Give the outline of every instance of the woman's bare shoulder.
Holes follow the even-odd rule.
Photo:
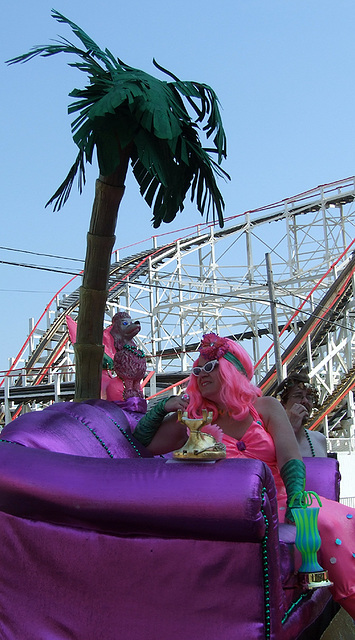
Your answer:
[[[279,410],[281,406],[279,401],[275,398],[271,396],[262,396],[255,399],[254,406],[257,411],[263,415],[265,413],[269,414]]]
[[[280,402],[275,398],[271,396],[264,396],[257,399],[254,404],[256,410],[264,422],[264,426],[268,431],[283,430],[285,425],[290,426],[286,413]]]

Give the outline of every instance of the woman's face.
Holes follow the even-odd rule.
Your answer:
[[[202,369],[197,377],[197,385],[202,397],[217,403],[220,397],[221,385],[221,381],[219,373],[219,367],[218,363],[211,371],[205,371],[203,368],[210,360],[204,358],[200,356],[195,366],[201,367]]]

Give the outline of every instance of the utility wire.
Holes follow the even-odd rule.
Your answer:
[[[50,267],[20,263],[11,262],[0,260],[0,264],[6,264],[8,265],[47,271],[57,273],[62,273],[68,275],[75,276],[80,275],[81,271],[76,272]],[[229,298],[234,298],[246,302],[257,302],[269,305],[269,298],[262,298],[248,297],[231,293],[214,293],[208,294],[222,299]],[[133,281],[131,285],[137,285],[148,288],[163,289],[178,292],[184,292],[185,288],[174,286],[169,286],[155,283],[143,284],[141,282]],[[322,320],[325,319],[316,315],[312,312],[302,309],[302,313],[306,314],[307,316]],[[355,331],[350,327],[333,321],[329,321],[335,326],[348,330]],[[278,300],[277,305],[294,310],[298,308]],[[197,294],[201,295],[202,291],[189,289],[189,293]],[[126,280],[117,280],[115,286],[126,283]],[[302,301],[302,298],[293,293],[289,296],[299,297]],[[263,286],[267,287],[267,284],[258,286]]]
[[[0,260],[0,264],[2,264],[21,267],[47,271],[56,273],[60,273],[74,276],[78,275],[82,272],[80,271],[74,272],[57,268],[34,265],[21,263],[17,263],[13,262]]]
[[[0,288],[0,292],[12,293],[31,294],[40,294],[53,295],[53,291],[35,290],[23,290],[11,288],[12,289],[6,289]]]
[[[0,249],[10,251],[39,256],[44,257],[54,258],[58,259],[84,263],[84,260],[75,258],[71,258],[63,256],[42,253],[12,248],[0,246]]]

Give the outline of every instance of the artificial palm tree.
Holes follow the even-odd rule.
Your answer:
[[[74,89],[69,95],[75,99],[68,107],[68,113],[79,113],[72,123],[73,138],[79,149],[78,155],[65,180],[49,201],[57,211],[66,202],[76,175],[80,192],[85,182],[85,162],[91,162],[96,147],[100,175],[96,183],[96,190],[89,230],[78,320],[77,340],[74,347],[76,358],[76,399],[99,398],[103,351],[102,336],[111,255],[114,243],[118,208],[124,192],[125,179],[130,162],[141,193],[153,212],[153,227],[158,228],[162,221],[170,223],[184,206],[184,201],[188,191],[201,214],[212,215],[223,226],[224,201],[216,183],[215,174],[228,176],[219,166],[226,155],[226,139],[215,93],[208,85],[182,81],[153,61],[155,66],[170,77],[170,81],[162,81],[140,70],[130,67],[114,57],[108,49],[103,50],[79,27],[54,9],[51,15],[59,22],[69,25],[84,47],[78,48],[65,38],[60,38],[54,44],[34,47],[27,53],[9,60],[9,64],[28,61],[36,56],[51,56],[58,53],[74,54],[79,59],[68,64],[87,74],[90,83],[83,89]],[[213,136],[213,148],[203,148],[199,136],[202,127],[207,139]],[[211,158],[210,152],[217,152],[217,163]],[[190,117],[187,106],[191,108],[194,117]]]

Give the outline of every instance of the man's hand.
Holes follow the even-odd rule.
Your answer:
[[[291,408],[287,410],[287,414],[289,419],[292,426],[296,432],[306,423],[309,417],[309,412],[302,404],[294,403]]]

